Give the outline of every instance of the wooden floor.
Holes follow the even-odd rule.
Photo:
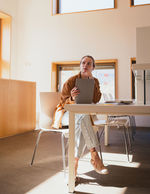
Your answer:
[[[61,147],[60,136],[55,134],[46,133],[42,135],[35,160],[34,164],[31,168],[30,164],[35,142],[37,137],[38,131],[34,131],[19,135],[2,139],[0,139],[0,194],[22,194],[26,193],[31,194],[64,194],[68,193],[67,189],[67,185],[64,180],[61,156]],[[138,128],[136,132],[135,140],[133,146],[134,150],[133,155],[129,155],[132,160],[132,164],[127,162],[123,141],[122,132],[116,129],[111,130],[109,136],[110,145],[106,147],[102,146],[104,162],[107,166],[109,170],[109,175],[98,175],[93,169],[89,161],[90,157],[88,151],[86,151],[84,157],[80,160],[78,174],[80,177],[80,182],[76,185],[75,192],[77,194],[99,194],[103,193],[114,194],[146,194],[150,193],[150,129],[146,128]]]

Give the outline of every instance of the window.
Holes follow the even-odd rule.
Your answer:
[[[143,5],[147,5],[150,4],[150,0],[131,0],[131,6]]]
[[[0,13],[0,78],[9,78],[10,76],[10,41],[11,31],[10,33],[11,27],[11,17],[1,12]]]
[[[100,84],[101,91],[103,94],[101,101],[103,101],[107,99],[114,99],[118,97],[117,84],[117,60],[106,60],[102,61],[98,60],[94,62],[96,62],[96,67],[94,71],[93,72],[93,76],[95,77],[99,80]],[[79,61],[77,62],[63,62],[53,63],[52,66],[52,90],[55,91],[61,91],[63,86],[63,85],[68,78],[79,73],[80,69],[80,63]]]
[[[94,10],[107,9],[111,9],[116,7],[115,5],[115,1],[117,0],[53,0],[53,14],[57,14],[68,13],[76,12],[89,11]]]

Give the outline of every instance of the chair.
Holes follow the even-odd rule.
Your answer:
[[[128,162],[130,162],[129,156],[129,152],[132,151],[131,136],[130,138],[129,127],[129,119],[126,118],[128,117],[122,117],[118,118],[116,117],[108,118],[108,120],[101,120],[96,117],[93,117],[93,129],[94,127],[97,132],[97,135],[99,143],[100,143],[100,141],[101,137],[104,132],[104,128],[106,124],[109,127],[114,127],[121,128],[122,126],[123,130],[124,139],[125,149],[126,153]],[[99,129],[100,127],[104,127],[103,128],[101,132],[102,133],[99,133]],[[103,160],[101,152],[101,146],[99,147],[100,149],[100,153],[102,161]]]
[[[31,165],[33,165],[36,152],[39,142],[41,136],[43,132],[47,132],[60,133],[61,135],[62,153],[63,165],[64,171],[64,175],[66,178],[66,172],[65,155],[65,147],[64,138],[68,138],[69,130],[70,129],[54,129],[50,128],[52,121],[53,115],[56,107],[60,100],[60,93],[58,92],[41,92],[40,95],[40,121],[39,123],[40,131],[37,138],[33,154],[32,158]]]
[[[64,138],[68,138],[69,136],[69,129],[54,129],[50,128],[52,121],[53,115],[56,107],[60,100],[60,94],[62,93],[56,92],[41,92],[40,95],[40,119],[39,125],[40,131],[37,138],[33,154],[31,162],[31,167],[34,163],[35,155],[37,150],[40,138],[43,132],[47,132],[60,133],[61,135],[62,153],[63,164],[64,172],[64,177],[66,181],[66,162],[65,158],[66,154],[66,149],[65,145]],[[102,158],[101,151],[101,147],[99,143],[100,154]],[[97,131],[97,136],[99,137],[98,133]],[[83,151],[85,149],[84,147]]]
[[[120,120],[124,119],[124,122],[128,121],[130,126],[130,130],[132,139],[134,142],[134,138],[136,133],[136,127],[135,118],[134,116],[126,115],[119,115],[111,116],[113,115],[107,117],[109,118],[107,119],[111,120],[116,119],[114,120],[119,119],[117,120],[122,119]],[[111,93],[105,94],[107,93],[103,93],[103,96],[104,102],[109,101],[115,101]]]

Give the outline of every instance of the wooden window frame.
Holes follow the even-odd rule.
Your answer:
[[[61,62],[52,62],[51,69],[51,91],[57,92],[55,91],[57,91],[58,81],[58,76],[57,67],[63,65],[64,67],[64,65],[68,66],[72,65],[70,66],[75,66],[80,65],[80,61],[63,61]],[[110,59],[108,60],[95,60],[95,64],[98,65],[102,64],[109,65],[113,63],[114,64],[115,76],[115,98],[118,99],[118,60],[116,59]]]
[[[134,0],[130,0],[130,7],[145,6],[150,5],[150,4],[144,4],[138,5],[134,5]]]
[[[63,13],[59,13],[59,0],[52,0],[51,6],[52,4],[51,9],[51,13],[52,17],[54,15],[59,15],[70,14],[81,13],[92,12],[104,10],[110,10],[118,8],[117,7],[117,0],[114,0],[114,8],[100,9],[94,10],[80,11],[75,12]],[[54,2],[56,6],[56,8],[54,11],[53,4],[54,6]]]

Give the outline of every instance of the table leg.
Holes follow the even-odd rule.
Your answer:
[[[75,163],[74,154],[75,150],[74,152],[75,144],[75,114],[71,112],[69,112],[69,150],[68,155],[69,153],[68,157],[69,173],[69,178],[68,189],[70,193],[73,193],[74,192],[75,184]]]
[[[105,131],[104,142],[105,146],[108,146],[108,125],[105,125]],[[108,120],[108,116],[106,114],[106,122]]]

